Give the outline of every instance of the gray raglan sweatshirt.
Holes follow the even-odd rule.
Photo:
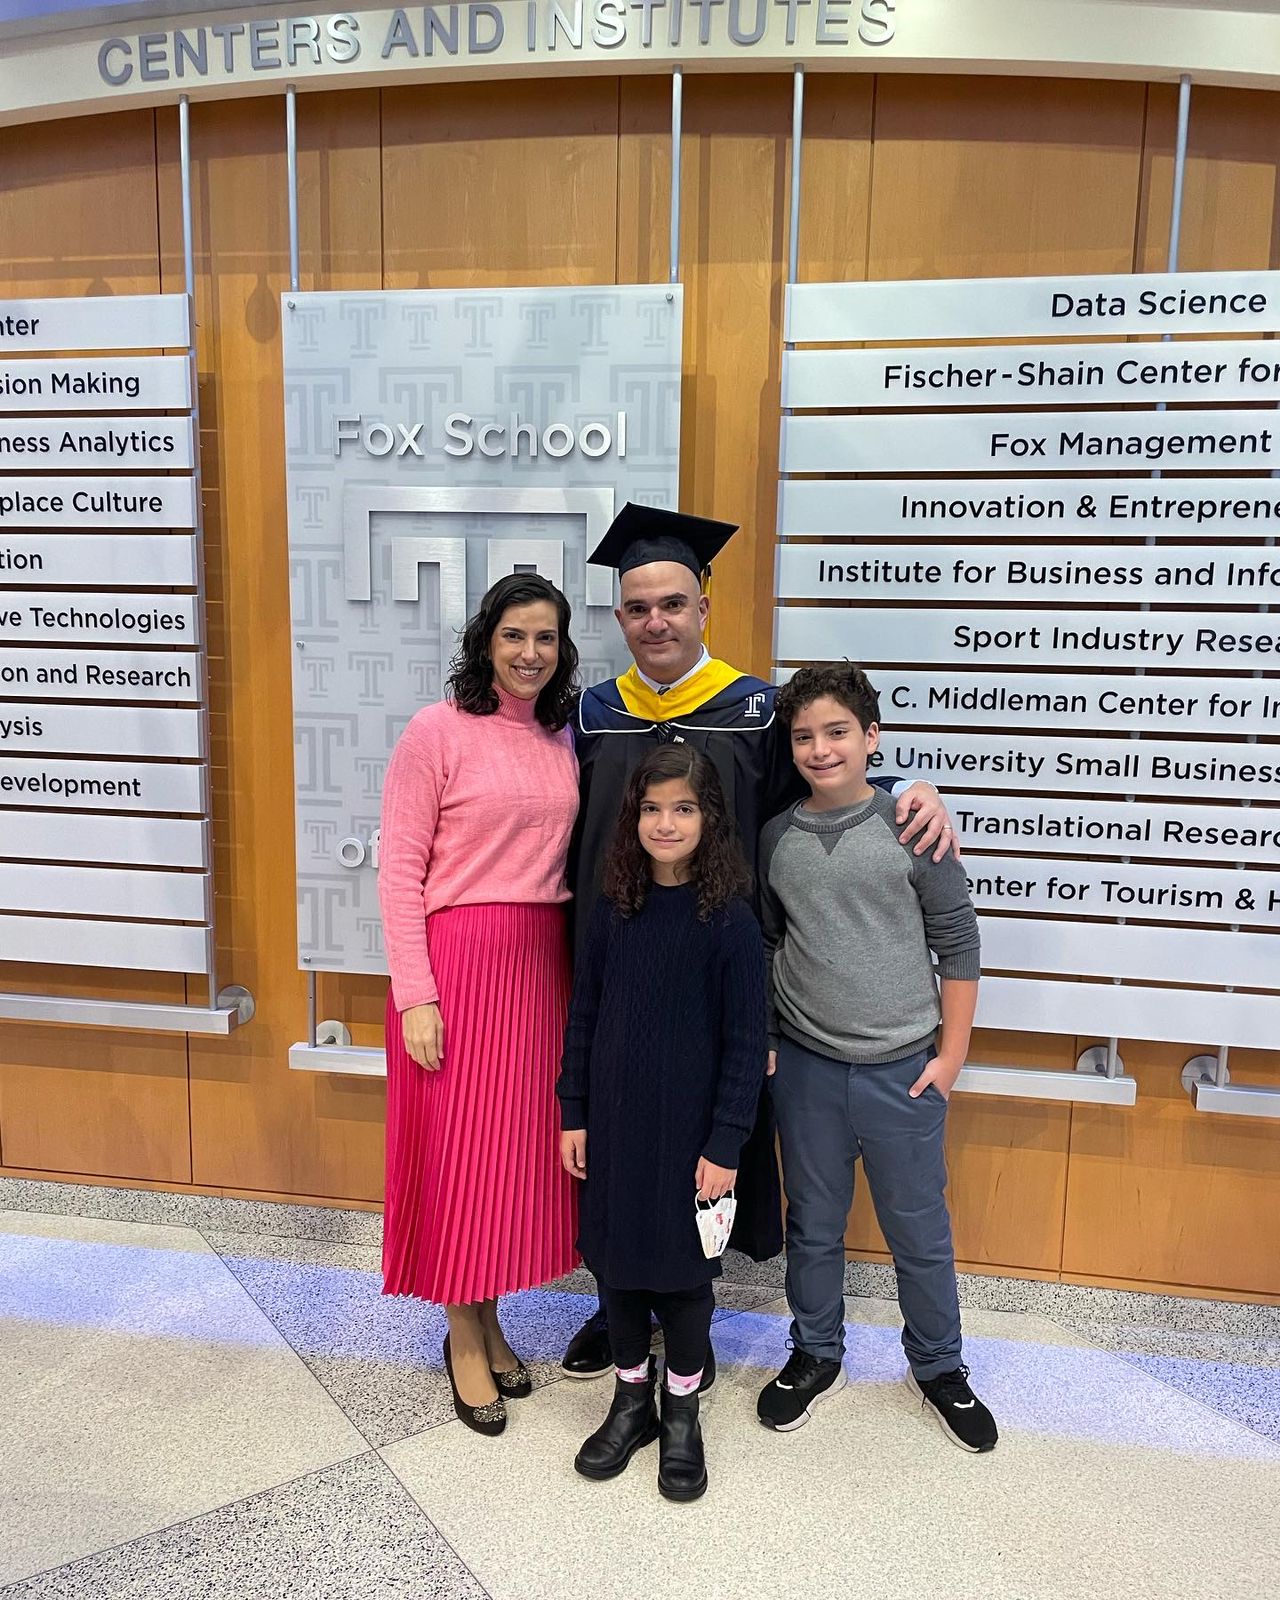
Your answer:
[[[928,1048],[942,1015],[929,950],[936,952],[940,977],[976,981],[980,970],[979,931],[964,869],[949,855],[937,863],[899,842],[894,800],[879,790],[863,804],[834,811],[806,812],[800,804],[770,821],[762,832],[759,863],[762,919],[771,972],[771,1046],[781,1032],[812,1051],[842,1061],[865,1064],[888,1062]]]

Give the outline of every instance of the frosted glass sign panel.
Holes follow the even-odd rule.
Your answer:
[[[1225,272],[797,285],[788,288],[782,384],[775,661],[779,680],[809,662],[852,660],[865,665],[880,697],[880,770],[935,783],[947,796],[982,925],[985,981],[977,1020],[988,1027],[1244,1045],[1274,1042],[1280,1010],[1280,557],[1280,425],[1280,358],[1270,334],[1280,329],[1280,273]]]
[[[977,1027],[1076,1036],[1085,1024],[1091,1037],[1110,1035],[1130,1039],[1186,1041],[1207,1040],[1232,1047],[1272,1050],[1280,1023],[1280,998],[1273,993],[1211,992],[1134,984],[1122,986],[1095,984],[1085,988],[1077,981],[1048,981],[997,976],[985,978],[980,989],[976,1019]]]
[[[381,783],[394,741],[417,708],[440,699],[462,626],[493,580],[513,570],[536,570],[563,587],[573,607],[573,631],[585,683],[611,677],[630,663],[614,617],[615,585],[609,570],[587,566],[586,556],[626,500],[674,508],[678,491],[683,291],[677,285],[599,288],[288,294],[282,304],[286,454],[293,620],[295,777],[299,958],[310,969],[386,972],[376,884]]]
[[[164,357],[121,357],[0,360],[0,412],[82,411],[97,406],[114,411],[186,410],[191,404],[190,363],[184,354]]]
[[[133,476],[113,472],[109,477],[0,475],[0,532],[16,528],[154,528],[187,529],[196,527],[198,519],[194,478],[187,476]]]
[[[139,871],[114,868],[14,863],[0,863],[0,906],[20,904],[32,911],[175,921],[202,921],[208,916],[207,879],[198,873],[155,870]]]
[[[1129,863],[1057,862],[1029,863],[1010,857],[975,856],[968,866],[970,893],[981,910],[1014,910],[1066,916],[1095,915],[1135,917],[1161,922],[1219,924],[1228,921],[1275,931],[1280,924],[1280,899],[1274,874],[1263,872],[1235,872],[1230,869]]]
[[[1228,862],[1254,866],[1275,866],[1280,858],[1280,814],[1261,808],[1197,803],[1135,801],[1131,799],[1053,798],[1040,795],[959,794],[950,809],[964,847],[1005,852],[1019,848],[1061,855],[1124,856]]]
[[[202,545],[190,308],[186,296],[107,296],[0,302],[0,853],[0,959],[189,972],[210,970],[213,949],[201,553]]]
[[[0,535],[0,589],[33,583],[63,587],[130,586],[152,588],[194,587],[197,580],[195,539],[168,535],[102,534],[83,537],[68,534],[48,535],[34,534]]]
[[[3,815],[5,856],[15,859],[95,863],[129,863],[202,869],[208,867],[207,828],[201,820],[187,818],[52,814],[47,812],[6,810]]]
[[[784,352],[782,402],[786,408],[868,407],[935,408],[1013,405],[1115,405],[1130,402],[1280,402],[1280,357],[1263,342],[1218,340],[1210,347],[1191,345],[1173,351],[1141,345],[1016,345],[992,351],[963,346],[910,350],[885,349],[855,350],[803,349]]]
[[[202,653],[175,649],[0,648],[0,695],[23,699],[153,701],[191,703],[202,699],[205,673]]]
[[[1053,792],[1085,792],[1225,800],[1233,796],[1273,803],[1280,801],[1280,747],[1243,743],[1095,737],[1065,733],[1052,737],[1019,733],[1006,735],[934,730],[923,732],[886,727],[881,733],[878,762],[887,771],[931,782],[944,789],[1025,789]]]
[[[6,750],[182,758],[199,758],[203,745],[200,713],[194,709],[35,703],[0,701],[0,747]]]
[[[1280,535],[1280,480],[1231,477],[1120,478],[1090,475],[1087,479],[929,478],[883,478],[859,480],[787,478],[779,486],[779,533],[784,536],[874,536],[924,540],[1014,537],[1024,540],[1141,538],[1227,540]]]
[[[0,757],[0,806],[48,807],[62,810],[173,813],[203,816],[207,811],[207,779],[203,766],[153,761],[117,760],[85,761],[57,758]]]
[[[1254,604],[1280,598],[1280,553],[1255,546],[1210,547],[1181,545],[1148,550],[1126,547],[1037,546],[1033,549],[984,544],[895,546],[870,543],[848,544],[785,544],[778,553],[779,590],[786,598],[951,601],[979,598],[985,602],[1164,602],[1170,604]]]
[[[792,343],[1006,339],[1045,336],[1204,334],[1261,334],[1280,331],[1280,271],[1025,277],[790,285],[786,291],[785,338]]]
[[[195,595],[132,596],[114,592],[87,591],[43,593],[35,589],[16,592],[0,591],[0,645],[15,642],[50,644],[115,643],[199,644],[199,618]]]
[[[1233,674],[1275,669],[1280,660],[1280,616],[1247,611],[1210,612],[1062,609],[929,609],[912,612],[908,629],[901,607],[856,606],[781,607],[776,622],[775,647],[781,662],[852,657],[863,662],[936,663],[987,668],[1030,665],[1048,671],[1055,667],[1118,667],[1207,670]],[[1258,686],[1240,685],[1232,704],[1244,697],[1274,720],[1280,686],[1266,678]],[[1220,683],[1216,705],[1225,705],[1232,691]]]
[[[207,970],[207,937],[205,927],[178,923],[153,923],[81,917],[10,916],[0,911],[0,960],[59,966],[101,966],[108,951],[112,965],[122,970],[202,973]]]
[[[109,295],[81,298],[27,299],[0,301],[0,354],[30,354],[84,351],[185,349],[189,346],[191,328],[189,302],[184,294],[163,295]],[[83,410],[113,409],[110,405],[84,405]],[[90,395],[84,398],[99,401],[110,396]]]
[[[95,468],[165,468],[190,469],[194,464],[194,439],[189,419],[157,416],[103,420],[34,417],[0,418],[0,470],[55,471]]]
[[[1116,411],[949,414],[944,415],[834,416],[805,413],[782,418],[781,468],[786,473],[881,472],[955,473],[964,471],[1009,473],[1118,471],[1123,470],[1259,471],[1280,469],[1280,420],[1271,412],[1238,409],[1144,414]]]
[[[1139,684],[1130,675],[1118,673],[1091,674],[959,671],[898,671],[879,669],[876,681],[886,719],[945,729],[960,723],[976,728],[1008,728],[1083,727],[1126,734],[1138,717],[1148,729],[1174,733],[1220,733],[1227,728],[1239,735],[1274,733],[1280,716],[1280,696],[1267,690],[1242,692],[1239,686],[1206,685],[1204,678],[1161,676]]]

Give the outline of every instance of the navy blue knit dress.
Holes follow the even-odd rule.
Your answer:
[[[654,886],[640,911],[624,919],[605,897],[598,900],[582,945],[568,1021],[565,1054],[558,1087],[564,1129],[587,1129],[586,1174],[581,1193],[579,1248],[588,1267],[610,1287],[666,1292],[693,1288],[719,1275],[720,1262],[704,1257],[695,1220],[695,1171],[700,1156],[733,1169],[755,1120],[766,1060],[766,978],[761,931],[751,908],[738,899],[701,922],[694,885]]]

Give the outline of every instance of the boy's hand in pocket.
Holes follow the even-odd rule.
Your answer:
[[[964,1065],[963,1061],[953,1062],[942,1056],[935,1056],[928,1061],[920,1076],[910,1088],[909,1093],[912,1098],[919,1098],[931,1083],[941,1093],[944,1099],[949,1099],[953,1087]]]
[[[560,1140],[560,1150],[562,1163],[566,1171],[575,1178],[584,1179],[586,1175],[586,1154],[587,1134],[585,1129],[563,1131]]]
[[[695,1175],[695,1182],[697,1189],[697,1199],[701,1201],[715,1201],[732,1189],[736,1180],[737,1169],[729,1169],[719,1166],[704,1157],[699,1159]]]
[[[777,1066],[778,1053],[775,1049],[768,1052],[768,1058],[766,1070],[766,1076],[771,1077],[776,1074]]]

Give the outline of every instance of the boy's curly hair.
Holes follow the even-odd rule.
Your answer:
[[[702,811],[702,835],[690,866],[697,889],[699,919],[705,921],[735,898],[749,893],[752,877],[742,852],[735,823],[727,811],[722,784],[712,762],[693,747],[684,743],[659,746],[644,758],[631,773],[620,809],[616,831],[606,858],[602,879],[603,892],[625,918],[642,909],[652,882],[652,861],[640,842],[638,831],[641,803],[651,786],[675,779],[687,781]]]
[[[880,706],[877,692],[861,668],[848,661],[826,665],[801,668],[778,691],[775,702],[776,716],[789,728],[799,713],[819,698],[830,697],[848,709],[857,719],[864,732],[874,723],[880,723]]]

